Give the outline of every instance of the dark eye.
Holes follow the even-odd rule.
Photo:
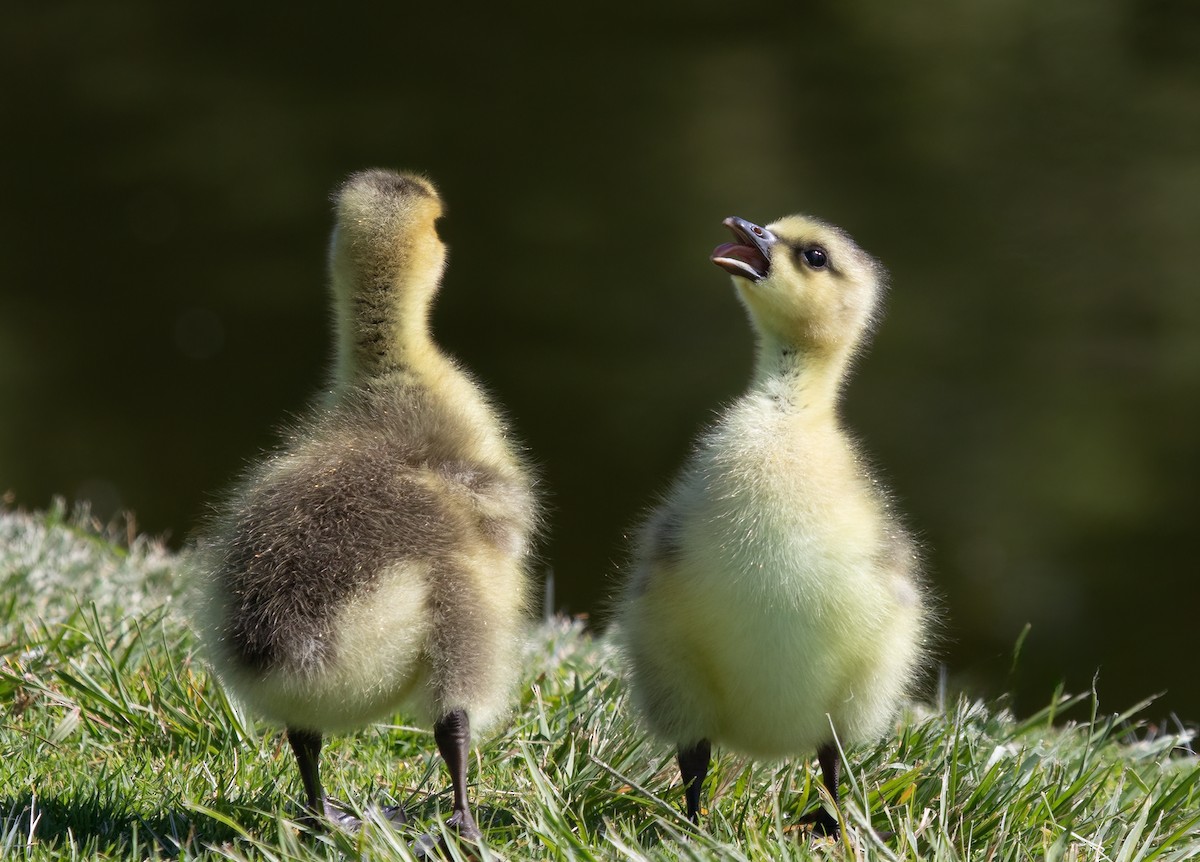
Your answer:
[[[825,267],[829,261],[826,253],[823,249],[816,247],[805,249],[802,253],[804,258],[808,265],[814,269],[820,269]]]

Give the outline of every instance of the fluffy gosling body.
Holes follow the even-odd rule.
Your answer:
[[[701,790],[714,742],[754,757],[771,759],[817,751],[826,785],[837,803],[839,759],[833,733],[844,743],[881,736],[914,678],[923,652],[926,618],[914,548],[839,421],[836,403],[852,357],[870,329],[885,278],[882,268],[839,229],[812,218],[791,215],[764,228],[734,217],[725,221],[736,239],[715,249],[712,261],[728,272],[757,335],[757,358],[751,385],[700,438],[682,472],[641,529],[617,615],[633,702],[654,734],[677,746],[689,818],[698,822]],[[837,819],[823,809],[804,818],[823,834],[837,833]]]
[[[309,814],[354,824],[325,798],[320,779],[319,756],[323,734],[357,728],[405,709],[431,724],[454,785],[451,825],[468,838],[479,835],[467,801],[466,772],[471,727],[483,730],[505,714],[517,675],[528,583],[525,560],[536,517],[531,480],[495,411],[469,377],[434,344],[429,329],[429,314],[445,265],[446,251],[434,228],[443,206],[434,186],[422,177],[375,170],[352,175],[336,194],[336,223],[329,252],[337,355],[328,391],[309,416],[286,433],[285,446],[252,468],[198,543],[204,570],[199,628],[213,667],[226,688],[254,711],[286,728],[304,783]]]

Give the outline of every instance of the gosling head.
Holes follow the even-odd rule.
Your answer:
[[[343,383],[360,376],[373,376],[405,363],[415,348],[428,339],[429,308],[438,288],[446,261],[446,249],[439,237],[434,223],[443,215],[443,204],[432,182],[420,176],[375,169],[352,174],[335,193],[336,223],[330,247],[330,265],[337,343],[336,378]]]
[[[710,259],[732,275],[739,294],[759,335],[801,351],[831,358],[848,356],[870,328],[886,279],[882,266],[858,247],[845,231],[809,216],[791,215],[763,227],[733,216],[722,223],[734,233],[735,241],[717,246]]]

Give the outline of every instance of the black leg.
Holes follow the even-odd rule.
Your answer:
[[[446,823],[464,837],[477,840],[482,836],[470,812],[467,793],[467,770],[470,742],[470,727],[467,714],[460,709],[451,711],[435,724],[434,733],[436,743],[450,773],[453,796],[453,814]]]
[[[821,768],[824,785],[830,794],[836,808],[839,802],[840,758],[837,747],[834,743],[825,743],[818,750],[818,760]],[[840,831],[838,819],[821,806],[816,811],[802,817],[800,822],[812,825],[814,834],[836,837]]]
[[[320,779],[319,758],[322,745],[322,737],[320,733],[289,728],[287,730],[287,737],[296,758],[306,795],[308,811],[315,817],[323,816],[325,809],[325,799]]]
[[[690,747],[678,747],[677,758],[685,791],[687,817],[694,824],[699,824],[701,789],[708,772],[711,756],[711,745],[709,740],[703,739]]]
[[[361,825],[357,818],[343,811],[325,796],[320,779],[319,759],[322,746],[322,735],[317,732],[288,728],[287,737],[296,758],[306,795],[306,806],[308,813],[301,821],[311,828],[317,828],[322,817],[341,828],[352,831]]]

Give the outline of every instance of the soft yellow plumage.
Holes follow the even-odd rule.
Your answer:
[[[836,799],[838,761],[832,731],[845,743],[884,733],[920,666],[927,623],[913,547],[838,419],[837,398],[853,354],[871,324],[884,278],[883,270],[836,227],[795,215],[762,228],[735,218],[726,221],[738,241],[717,247],[712,259],[729,272],[758,337],[758,355],[751,387],[701,437],[684,469],[640,532],[616,622],[627,663],[633,701],[653,733],[678,747],[691,818],[697,817],[711,741],[755,757],[778,758],[819,750],[827,782]],[[825,811],[810,817],[823,832],[836,831],[836,821]]]

